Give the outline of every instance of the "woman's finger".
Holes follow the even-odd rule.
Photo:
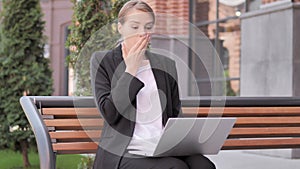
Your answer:
[[[143,40],[141,45],[139,46],[137,50],[140,51],[145,50],[149,42],[149,36],[148,34],[144,40]]]
[[[146,36],[143,36],[143,37],[139,39],[135,45],[130,49],[133,51],[137,51],[139,48],[143,43],[143,42],[146,38]]]

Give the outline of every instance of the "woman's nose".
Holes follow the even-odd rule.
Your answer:
[[[144,36],[148,33],[146,31],[142,31],[138,33],[140,37]]]

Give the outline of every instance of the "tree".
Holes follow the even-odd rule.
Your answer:
[[[39,0],[3,0],[3,9],[1,13],[2,22],[0,26],[0,79],[0,146],[13,148],[17,151],[21,151],[23,156],[24,166],[25,167],[31,166],[28,157],[28,149],[33,141],[33,135],[26,117],[22,110],[19,101],[20,97],[26,95],[51,95],[52,91],[52,81],[51,76],[52,72],[49,68],[49,60],[44,57],[44,49],[45,39],[43,32],[45,23],[42,20],[43,15],[42,14]]]
[[[113,23],[117,17],[118,12],[125,2],[129,0],[118,0],[114,2],[107,0],[72,0],[74,12],[72,20],[72,24],[70,27],[70,34],[67,40],[66,47],[70,50],[70,54],[67,58],[67,61],[70,65],[75,71],[76,87],[74,95],[92,95],[90,81],[89,62],[90,58],[95,51],[111,49],[119,38],[117,31],[114,27]]]

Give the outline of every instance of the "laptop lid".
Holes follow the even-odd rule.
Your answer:
[[[132,154],[154,157],[171,156],[181,156],[197,154],[217,154],[220,150],[225,141],[229,134],[237,118],[211,117],[206,117],[204,118],[169,118],[167,123],[161,136],[158,142],[152,150],[154,151],[131,151]],[[151,147],[150,145],[145,147]]]

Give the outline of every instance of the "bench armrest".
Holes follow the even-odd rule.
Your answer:
[[[45,169],[54,169],[56,168],[55,163],[55,158],[50,137],[48,133],[48,130],[42,119],[42,117],[38,110],[36,106],[34,97],[26,96],[24,96],[20,98],[20,102],[23,109],[30,124],[31,125],[36,139],[39,155],[40,164],[40,168]]]

